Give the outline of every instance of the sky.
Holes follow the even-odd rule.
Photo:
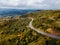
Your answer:
[[[11,8],[24,9],[60,9],[60,0],[0,0],[0,8]]]

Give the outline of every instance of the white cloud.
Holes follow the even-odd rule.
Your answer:
[[[0,0],[0,7],[4,8],[8,7],[6,8],[23,8],[36,9],[60,9],[60,0]]]
[[[56,4],[60,5],[58,4],[60,4],[60,0],[55,2],[57,3]]]
[[[19,1],[21,0],[0,0],[1,5],[5,6],[3,5],[8,6],[15,6],[19,5]]]
[[[30,0],[26,3],[29,5],[33,5],[39,3],[41,3],[45,0]]]

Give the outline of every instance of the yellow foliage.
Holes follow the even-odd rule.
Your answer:
[[[23,38],[23,34],[18,34],[18,38],[19,36],[21,40]]]

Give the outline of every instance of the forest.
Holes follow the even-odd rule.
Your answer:
[[[32,24],[35,28],[37,28],[37,29],[43,29],[41,31],[44,31],[44,32],[50,33],[48,29],[50,29],[55,32],[56,30],[57,34],[53,33],[54,35],[57,35],[60,36],[60,33],[59,32],[60,32],[60,11],[59,10],[44,10],[44,11],[37,11],[37,12],[28,13],[29,13],[21,16],[18,16],[14,18],[14,17],[11,17],[6,19],[6,18],[4,18],[5,20],[0,21],[0,45],[60,45],[60,40],[57,39],[53,39],[53,38],[47,36],[45,36],[38,33],[30,28],[29,26],[29,23],[32,20],[27,17],[31,17],[34,18],[33,24]],[[9,19],[7,20],[7,19]],[[59,34],[58,33],[59,33]]]

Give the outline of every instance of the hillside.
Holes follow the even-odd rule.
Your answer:
[[[34,18],[33,24],[32,24],[35,28],[39,29],[43,29],[41,30],[48,33],[51,33],[47,31],[49,28],[52,29],[54,29],[55,32],[55,30],[59,32],[60,30],[60,11],[58,10],[53,10],[55,11],[49,10],[51,11],[45,10],[47,11],[40,11],[32,13],[28,13],[22,16],[17,16],[8,18],[4,18],[2,19],[6,19],[6,20],[4,20],[0,21],[1,22],[0,25],[0,45],[60,45],[60,40],[51,38],[52,37],[45,36],[40,34],[33,30],[29,27],[29,22],[30,24],[31,19],[27,18],[29,17]],[[9,19],[8,21],[7,19]]]
[[[29,16],[33,18],[34,18],[33,25],[34,27],[40,29],[44,29],[42,30],[46,32],[49,27],[51,30],[60,31],[60,11],[58,10],[53,10],[55,11],[51,10],[47,10],[45,11],[40,11],[33,13],[28,14],[25,16]]]
[[[42,10],[39,14],[37,11],[37,15],[34,17],[35,19],[33,23],[34,27],[36,27],[36,28],[44,30],[46,32],[50,27],[50,30],[58,32],[59,31],[60,32],[60,11],[46,11],[42,12]],[[60,35],[60,33],[59,33],[56,35]]]
[[[27,13],[34,12],[38,10],[34,10],[22,9],[1,9],[0,7],[0,16],[12,16],[19,15],[23,15]]]

